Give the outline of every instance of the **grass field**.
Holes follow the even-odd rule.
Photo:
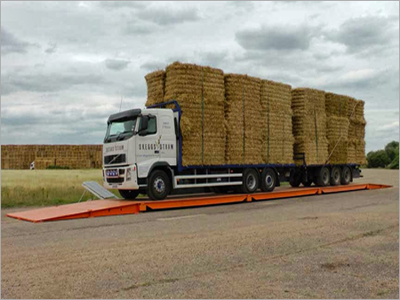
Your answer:
[[[81,184],[85,181],[96,181],[102,184],[102,174],[100,169],[95,169],[91,170],[1,170],[1,208],[29,206],[43,206],[78,202],[84,190]],[[87,192],[82,200],[95,199],[94,196]],[[113,192],[119,196],[118,190]]]

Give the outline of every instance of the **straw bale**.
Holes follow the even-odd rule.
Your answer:
[[[333,115],[327,118],[327,137],[328,141],[334,141],[339,139],[343,140],[347,140],[348,139],[349,129],[349,123],[350,123],[347,117],[338,117]]]
[[[261,80],[257,78],[245,75],[233,74],[227,74],[225,77],[225,114],[227,134],[226,157],[227,164],[259,164],[262,160],[262,124],[263,124],[260,106],[260,100]]]
[[[191,165],[216,165],[225,163],[225,137],[224,114],[224,96],[225,92],[224,81],[224,76],[222,70],[191,64],[185,64],[176,62],[166,67],[165,88],[164,101],[177,100],[182,110],[181,127],[183,137],[182,142],[182,164],[186,166]],[[161,98],[158,102],[163,102]]]
[[[347,96],[331,93],[326,93],[325,95],[326,115],[328,116],[347,117],[348,113],[349,101],[354,98],[352,98]]]
[[[306,163],[309,164],[324,164],[328,156],[328,141],[326,137],[327,133],[326,131],[325,94],[323,91],[305,88],[300,88],[292,90],[293,129],[293,134],[295,139],[294,152],[297,153],[305,153]],[[301,163],[300,161],[296,161],[296,163]]]
[[[262,162],[267,163],[288,164],[293,163],[293,145],[294,141],[292,129],[291,86],[286,84],[281,83],[268,80],[262,80],[261,85],[261,103],[262,125]]]
[[[147,85],[147,99],[146,106],[149,106],[158,103],[162,102],[164,98],[165,80],[165,78],[166,72],[162,70],[158,70],[158,71],[153,72],[146,75],[145,77]]]

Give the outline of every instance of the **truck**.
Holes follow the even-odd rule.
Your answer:
[[[271,192],[283,182],[289,182],[291,187],[298,187],[302,184],[308,188],[313,183],[318,186],[339,185],[347,185],[360,176],[361,170],[356,163],[308,165],[304,153],[294,153],[293,159],[298,163],[286,164],[276,164],[206,165],[186,166],[182,165],[182,137],[180,123],[182,112],[177,101],[173,100],[139,109],[133,109],[113,114],[108,118],[106,133],[103,146],[103,184],[106,189],[117,189],[123,198],[133,200],[140,194],[147,194],[151,200],[164,200],[168,195],[177,193],[181,191],[190,192],[201,189],[218,193],[253,193],[259,190],[266,192]]]

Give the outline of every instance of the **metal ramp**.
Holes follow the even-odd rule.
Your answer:
[[[118,197],[94,181],[85,181],[87,182],[83,182],[82,185],[85,189],[100,199],[119,199]],[[81,200],[83,196],[84,195],[82,195]]]
[[[290,188],[286,187],[278,188],[275,191],[267,193],[262,192],[251,194],[236,194],[216,195],[194,196],[183,198],[170,198],[160,201],[151,201],[147,199],[131,201],[116,199],[106,199],[42,208],[29,211],[10,213],[6,216],[35,223],[39,222],[85,218],[129,214],[136,214],[150,210],[158,210],[178,208],[207,206],[214,205],[241,203],[264,200],[268,200],[327,194],[334,193],[390,188],[390,185],[364,183],[366,184],[352,184],[345,186],[315,187]],[[106,194],[98,193],[100,197]]]

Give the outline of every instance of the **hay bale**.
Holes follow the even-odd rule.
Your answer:
[[[306,163],[309,164],[324,164],[328,156],[328,142],[326,136],[326,124],[325,101],[325,94],[323,91],[306,88],[300,88],[292,90],[293,129],[293,134],[295,139],[294,152],[297,153],[305,153]],[[303,161],[296,161],[300,165]]]
[[[259,164],[262,160],[262,118],[260,106],[260,100],[261,80],[257,78],[245,75],[233,74],[227,74],[225,77],[225,124],[227,132],[226,161],[229,164]]]
[[[162,102],[163,102],[164,96],[165,82],[165,78],[166,72],[162,70],[158,70],[158,71],[153,72],[146,75],[145,78],[147,85],[147,99],[146,106],[148,106]]]
[[[185,64],[176,62],[166,67],[165,88],[164,102],[172,99],[177,100],[182,110],[181,128],[183,136],[182,143],[182,163],[184,166],[193,165],[217,165],[225,163],[225,138],[224,115],[224,96],[225,92],[224,81],[224,76],[222,70],[191,64]]]
[[[354,98],[352,98],[347,96],[331,93],[326,93],[325,96],[325,100],[326,114],[328,117],[332,116],[343,117],[347,117],[348,114],[349,100]]]
[[[291,86],[286,84],[276,82],[268,80],[262,80],[261,85],[261,97],[260,95],[262,120],[261,124],[265,124],[262,127],[262,159],[263,163],[269,163],[288,164],[293,163],[293,145],[294,141],[292,129]]]

